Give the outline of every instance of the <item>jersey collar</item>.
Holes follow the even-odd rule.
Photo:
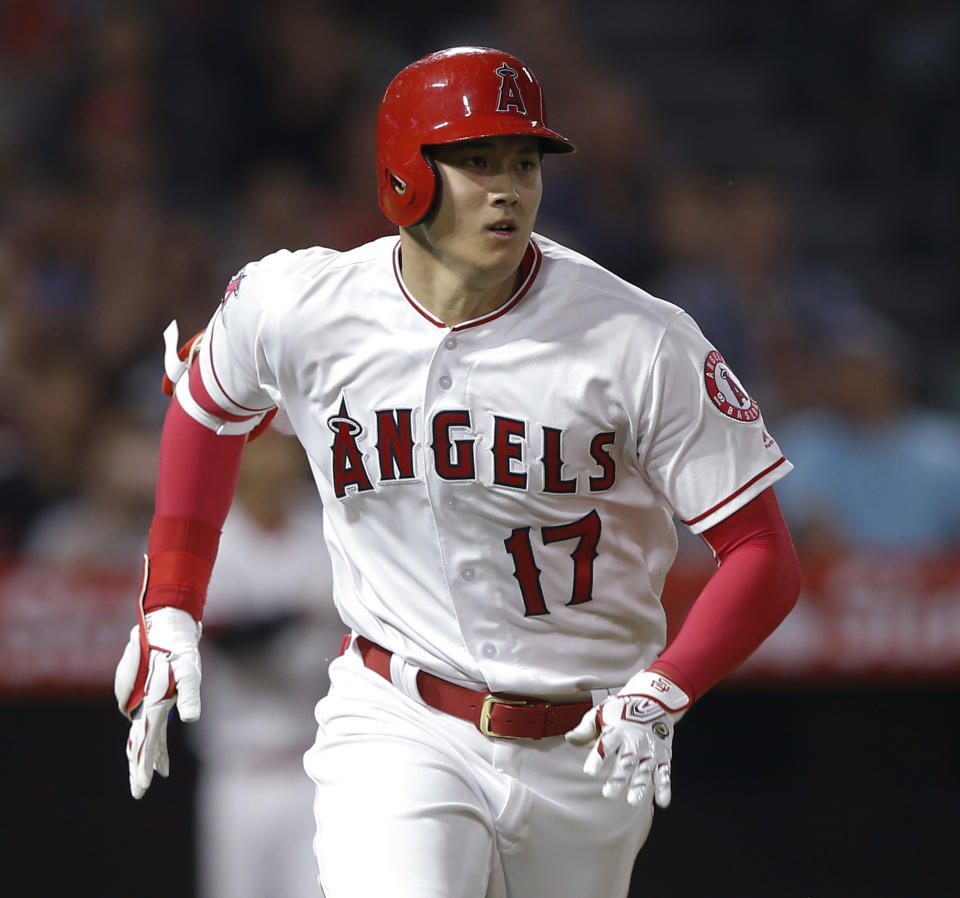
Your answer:
[[[503,305],[481,317],[464,322],[449,328],[446,324],[427,310],[415,299],[406,286],[402,278],[400,262],[400,241],[398,240],[393,252],[393,268],[397,283],[403,295],[412,307],[424,318],[437,327],[454,331],[460,331],[487,323],[506,314],[520,302],[533,284],[542,262],[542,252],[532,237],[522,259],[520,269],[521,275],[519,287]]]

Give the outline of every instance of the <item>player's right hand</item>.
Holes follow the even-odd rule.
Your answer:
[[[167,723],[174,704],[183,722],[199,719],[201,667],[198,646],[202,626],[186,611],[168,607],[141,614],[140,623],[132,629],[115,674],[114,691],[120,710],[131,722],[126,749],[131,794],[137,800],[144,795],[150,785],[155,771],[162,776],[169,775],[169,758],[167,744]]]
[[[575,745],[593,744],[583,767],[587,775],[607,777],[601,792],[606,798],[615,799],[626,793],[626,802],[632,806],[640,805],[652,784],[656,805],[666,808],[671,800],[671,777],[672,743],[675,723],[690,704],[690,699],[676,684],[655,671],[643,671],[633,677],[618,695],[608,698],[596,708],[588,711],[577,726],[566,734],[567,741]]]

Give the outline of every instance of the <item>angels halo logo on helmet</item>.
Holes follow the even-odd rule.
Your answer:
[[[536,136],[544,153],[571,153],[576,149],[570,141],[547,126],[545,102],[538,79],[522,61],[508,53],[485,47],[457,47],[429,55],[405,67],[389,85],[380,104],[377,125],[377,155],[379,204],[386,217],[401,228],[415,225],[429,213],[436,194],[437,173],[424,153],[424,147],[486,137],[514,135]]]

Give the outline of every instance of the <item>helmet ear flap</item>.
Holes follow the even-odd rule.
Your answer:
[[[421,155],[425,165],[425,169],[429,174],[420,182],[425,189],[421,192],[422,206],[418,206],[419,216],[411,225],[419,224],[426,219],[435,208],[441,193],[441,175],[436,163],[428,147],[422,147]]]
[[[411,208],[417,197],[418,191],[413,183],[409,180],[401,177],[389,167],[383,166],[380,173],[380,205],[394,224],[404,226],[411,213]]]
[[[388,165],[381,166],[380,197],[381,206],[392,222],[401,227],[410,227],[422,221],[430,211],[437,192],[436,188],[439,175],[435,165],[428,155],[424,151],[415,162],[406,166],[402,176]]]

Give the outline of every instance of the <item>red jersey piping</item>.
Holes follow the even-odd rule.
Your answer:
[[[786,457],[782,456],[777,461],[762,471],[742,486],[716,505],[699,515],[691,519],[682,521],[687,526],[695,524],[712,514],[749,488],[755,483],[786,461]]]
[[[268,410],[274,406],[270,406],[263,408],[249,408],[233,400],[229,393],[225,390],[216,371],[212,349],[213,329],[219,321],[219,317],[215,317],[210,326],[210,333],[209,338],[205,341],[208,349],[211,373],[219,389],[228,400],[238,408],[251,413],[246,417],[248,418]],[[220,409],[225,415],[229,415],[226,410]],[[209,401],[213,402],[212,396]],[[219,404],[215,403],[219,407]]]
[[[499,308],[481,317],[450,327],[449,331],[459,331],[485,324],[507,313],[519,303],[533,284],[542,262],[542,252],[533,239],[531,238],[521,263],[522,282],[511,298]],[[436,327],[448,329],[447,325],[427,311],[408,291],[402,279],[400,268],[400,242],[398,241],[393,252],[393,267],[397,283],[402,293],[412,307],[424,318]]]

